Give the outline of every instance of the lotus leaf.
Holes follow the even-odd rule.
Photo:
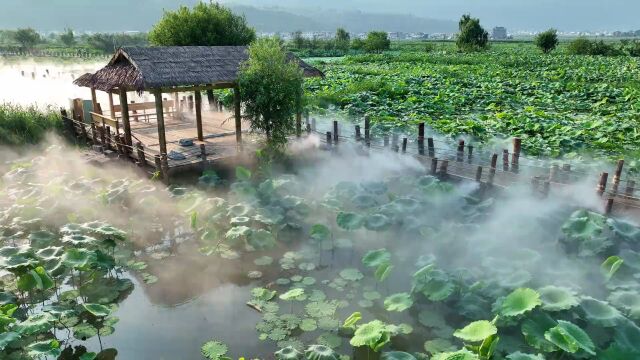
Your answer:
[[[263,273],[261,271],[257,271],[253,270],[255,271],[250,271],[247,273],[247,277],[250,279],[259,279],[263,277]]]
[[[623,259],[617,256],[611,256],[604,261],[601,266],[601,270],[606,279],[610,280],[613,276],[620,268],[624,262]]]
[[[56,340],[46,340],[44,341],[36,342],[28,345],[26,349],[28,353],[28,355],[34,358],[47,357],[52,357],[56,358],[61,354],[60,343]]]
[[[434,267],[436,266],[432,264],[424,267],[417,271],[413,276],[413,282],[412,293],[420,292],[430,300],[435,301],[442,301],[448,298],[455,291],[455,284],[451,282],[447,274],[441,270]]]
[[[317,323],[315,319],[307,318],[302,320],[299,326],[302,331],[309,332],[314,331],[318,328]]]
[[[454,336],[468,342],[480,342],[488,338],[493,335],[497,334],[497,328],[492,322],[484,320],[480,320],[471,323],[465,327],[454,332]]]
[[[72,268],[77,269],[83,271],[89,270],[95,264],[97,260],[97,256],[95,252],[91,251],[81,248],[71,248],[67,249],[62,257],[64,264]]]
[[[385,324],[378,320],[374,320],[368,323],[360,325],[356,330],[350,342],[351,345],[356,347],[363,346],[368,346],[373,349],[377,346],[379,342],[387,332],[387,328]]]
[[[227,231],[226,235],[225,233],[225,238],[234,242],[238,240],[248,236],[251,232],[251,228],[244,226],[236,226]]]
[[[310,271],[315,270],[316,266],[314,263],[302,263],[297,267],[301,270],[306,271]]]
[[[370,308],[374,306],[374,305],[373,301],[367,299],[363,299],[358,301],[358,306],[362,307],[363,308]]]
[[[304,346],[303,342],[298,339],[294,338],[290,338],[292,339],[288,339],[282,340],[277,342],[277,347],[282,348],[291,347],[301,352],[302,351],[304,350]]]
[[[559,320],[557,326],[550,329],[545,333],[545,339],[552,343],[564,351],[572,354],[582,350],[591,355],[595,355],[595,346],[590,338],[582,329],[570,322]]]
[[[30,270],[22,275],[18,278],[17,285],[18,289],[24,291],[28,291],[33,289],[42,290],[46,290],[52,288],[54,285],[53,279],[49,275],[43,267],[37,267],[34,269]]]
[[[336,311],[336,305],[328,302],[322,301],[317,302],[311,302],[306,305],[305,308],[306,311],[309,316],[316,318],[332,317]]]
[[[549,311],[558,311],[567,310],[578,305],[579,301],[572,290],[567,288],[552,286],[546,286],[538,290],[542,304],[542,309]]]
[[[341,212],[337,214],[336,222],[340,228],[351,231],[359,229],[362,227],[364,221],[363,217],[357,214],[348,212]]]
[[[385,249],[380,249],[376,250],[368,251],[362,259],[362,262],[365,266],[370,267],[377,267],[381,265],[386,264],[391,260],[391,254]]]
[[[602,301],[587,297],[584,297],[580,305],[588,320],[596,324],[606,327],[614,327],[622,319],[622,315],[613,307]]]
[[[305,351],[305,360],[339,360],[339,356],[334,350],[327,346],[321,345],[310,345]]]
[[[273,248],[276,244],[274,236],[270,232],[263,229],[253,231],[249,234],[247,242],[253,249],[258,250],[265,250]]]
[[[442,353],[434,355],[431,360],[480,360],[480,358],[475,354],[465,349],[454,352],[450,352]]]
[[[319,242],[324,241],[330,238],[331,234],[329,228],[324,225],[320,224],[316,224],[311,227],[310,234],[311,239],[312,239]]]
[[[286,339],[289,335],[289,331],[284,329],[279,328],[275,328],[268,334],[268,338],[274,341],[280,341]]]
[[[418,321],[426,327],[433,328],[438,328],[446,326],[446,322],[441,312],[426,310],[426,309],[421,311],[418,315]]]
[[[32,246],[39,248],[46,247],[54,241],[56,237],[53,233],[43,230],[32,232],[29,236],[29,240]]]
[[[372,300],[377,300],[381,298],[381,294],[379,292],[375,291],[365,291],[367,292],[363,292],[363,297],[367,300],[374,301]]]
[[[219,360],[227,353],[228,349],[226,345],[218,341],[209,341],[204,344],[201,348],[201,352],[204,357],[211,360]]]
[[[450,352],[455,351],[456,347],[449,341],[445,339],[435,339],[433,340],[429,340],[424,343],[424,348],[427,352],[431,354],[435,354],[445,352]]]
[[[639,321],[640,317],[640,296],[637,292],[629,291],[617,291],[610,294],[609,300],[612,304],[626,312],[628,316]]]
[[[342,344],[342,342],[343,342],[341,337],[335,334],[331,333],[322,333],[316,340],[316,341],[319,345],[323,345],[333,349],[339,348]]]
[[[362,209],[372,208],[378,204],[374,196],[363,194],[362,194],[354,196],[351,200],[352,204],[356,207]]]
[[[279,360],[298,360],[302,359],[303,354],[295,348],[291,346],[290,346],[283,348],[274,353],[276,359]]]
[[[538,354],[537,355],[521,353],[520,351],[510,354],[506,357],[509,360],[545,360],[545,359],[542,355]]]
[[[251,220],[251,218],[244,216],[237,216],[239,217],[234,217],[229,220],[230,224],[234,226],[244,225],[248,224]]]
[[[33,266],[38,264],[37,259],[32,258],[32,255],[27,253],[16,253],[9,255],[4,255],[0,260],[0,267],[12,272],[21,272]]]
[[[347,268],[340,271],[340,277],[344,279],[344,280],[353,281],[358,281],[364,278],[364,275],[358,270],[354,268]]]
[[[640,228],[629,222],[617,219],[609,218],[607,220],[607,224],[614,233],[621,238],[625,240],[630,242],[637,243],[640,239]]]
[[[112,310],[108,307],[100,304],[96,304],[84,303],[82,305],[84,309],[93,315],[97,317],[106,317],[110,315]]]
[[[391,226],[391,222],[389,218],[382,214],[373,214],[366,217],[365,222],[365,228],[368,230],[379,232],[385,231]]]
[[[408,353],[399,351],[392,351],[390,352],[386,352],[382,353],[381,358],[383,360],[417,360],[414,356]]]
[[[229,207],[227,211],[227,215],[230,217],[236,217],[247,216],[251,209],[247,206],[243,204],[236,204],[234,205]]]
[[[260,266],[267,266],[272,264],[273,262],[273,258],[269,256],[263,256],[254,260],[254,264]]]
[[[332,331],[337,329],[340,325],[340,324],[339,320],[328,317],[317,318],[318,323],[318,327],[323,330]]]
[[[22,337],[18,333],[10,331],[8,331],[0,333],[0,351],[4,350],[7,346],[16,341]]]
[[[534,290],[526,288],[521,288],[515,290],[505,298],[501,305],[500,314],[507,317],[518,316],[532,310],[542,304],[539,293]]]
[[[293,300],[302,301],[306,298],[305,295],[304,289],[300,288],[294,288],[279,296],[281,300],[289,301]]]
[[[388,297],[384,301],[384,306],[387,311],[393,311],[400,312],[404,311],[408,309],[413,305],[413,301],[409,293],[397,293],[399,294],[394,294]]]
[[[50,330],[55,319],[53,315],[43,312],[44,313],[39,313],[29,316],[26,320],[18,324],[12,329],[22,335],[33,335],[46,332]]]

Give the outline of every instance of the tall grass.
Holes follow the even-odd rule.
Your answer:
[[[7,145],[16,146],[28,144],[35,144],[41,141],[48,131],[60,132],[63,127],[61,117],[57,113],[52,110],[40,110],[34,107],[25,107],[17,105],[7,104],[0,104],[0,145]]]

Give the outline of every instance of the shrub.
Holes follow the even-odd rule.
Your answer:
[[[390,41],[386,32],[378,31],[373,31],[368,33],[367,37],[364,41],[364,49],[369,52],[379,53],[390,49],[391,41]]]
[[[558,46],[558,41],[557,30],[553,29],[550,29],[546,31],[539,34],[535,37],[534,42],[538,48],[542,50],[546,54],[554,50]]]
[[[456,42],[457,47],[462,51],[468,52],[473,51],[480,51],[485,50],[488,46],[488,40],[489,34],[480,24],[480,20],[476,18],[471,18],[470,15],[463,15],[459,23],[459,33]]]
[[[41,41],[41,37],[34,29],[30,28],[25,28],[23,29],[18,29],[14,34],[14,39],[20,46],[24,50],[29,50],[33,48],[37,44]]]
[[[596,41],[592,41],[583,37],[581,37],[574,40],[569,44],[568,49],[569,54],[576,55],[591,55],[610,56],[614,56],[621,55],[623,52],[616,48],[613,44],[604,42],[603,40]]]
[[[47,132],[52,131],[60,131],[62,127],[61,117],[51,110],[41,111],[33,107],[25,107],[14,105],[5,104],[0,106],[0,144],[5,145],[14,145],[35,144],[42,140]]]

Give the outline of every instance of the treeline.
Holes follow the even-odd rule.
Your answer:
[[[110,54],[116,49],[122,46],[147,46],[149,43],[147,33],[106,33],[84,34],[76,34],[72,29],[67,29],[62,33],[43,36],[32,28],[24,28],[15,30],[0,30],[0,50],[7,52],[17,52],[26,53],[48,51],[60,51],[76,53],[99,54]]]
[[[365,53],[379,53],[390,49],[391,42],[386,32],[378,31],[373,31],[368,33],[365,39],[356,38],[352,39],[350,33],[340,27],[336,32],[335,37],[331,39],[320,39],[316,37],[310,39],[304,37],[301,31],[295,32],[291,40],[287,45],[288,49],[303,57],[311,57],[342,56],[350,54]]]
[[[629,40],[627,39],[616,42],[606,42],[602,40],[590,40],[586,38],[577,38],[569,43],[567,47],[568,53],[574,55],[584,55],[607,56],[625,56],[640,57],[640,40]]]

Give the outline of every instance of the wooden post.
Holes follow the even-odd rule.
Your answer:
[[[199,91],[195,91],[195,105],[196,119],[197,133],[197,137],[199,141],[204,141],[203,129],[202,124],[202,101],[201,92]]]
[[[505,172],[509,171],[509,151],[506,149],[504,149],[503,152],[503,171]]]
[[[317,119],[313,118],[311,120],[311,131],[314,132],[316,131],[316,120]]]
[[[419,155],[424,155],[424,144],[425,128],[425,124],[423,123],[419,123],[418,128],[418,151]]]
[[[181,118],[181,114],[182,110],[180,104],[179,94],[177,92],[173,94],[174,102],[174,116],[177,118]]]
[[[440,167],[440,175],[443,176],[447,176],[448,171],[448,167],[449,161],[447,160],[443,160]]]
[[[302,135],[302,114],[301,112],[297,112],[296,115],[296,135],[297,137],[301,137]]]
[[[109,126],[105,126],[104,129],[105,129],[106,141],[106,148],[109,150],[113,149],[111,142],[111,127]]]
[[[164,181],[164,183],[168,185],[170,181],[169,180],[169,167],[167,154],[163,154],[165,155],[161,156],[162,173]]]
[[[616,170],[613,179],[612,194],[615,196],[617,194],[621,179],[623,169],[625,161],[621,159],[622,160],[618,160]]]
[[[395,133],[393,133],[391,139],[391,143],[392,147],[394,150],[398,148],[399,135]]]
[[[612,210],[614,202],[614,198],[609,198],[606,200],[605,207],[605,215],[610,215],[612,212]]]
[[[212,89],[210,89],[206,90],[206,91],[208,102],[209,108],[213,108],[213,107],[215,100],[214,94]]]
[[[98,143],[97,131],[96,130],[95,124],[93,121],[90,123],[91,133],[91,139],[92,145],[97,145]]]
[[[491,160],[490,170],[489,171],[488,184],[493,185],[494,180],[496,172],[497,162],[498,156],[497,154],[493,154]]]
[[[482,166],[478,166],[476,170],[475,180],[478,182],[482,182],[481,181],[482,176],[483,168]]]
[[[154,157],[155,165],[155,169],[161,179],[163,179],[164,178],[162,168],[162,164],[160,155],[155,155]]]
[[[355,140],[359,142],[361,139],[361,130],[359,125],[355,125]]]
[[[467,160],[470,165],[472,162],[473,156],[473,152],[474,148],[473,145],[469,145],[467,146],[468,150],[468,160]]]
[[[91,93],[93,112],[102,115],[102,113],[100,109],[99,108],[97,98],[96,89],[93,87],[91,87]]]
[[[162,93],[158,90],[154,91],[156,113],[159,144],[160,150],[161,160],[166,159],[167,153],[166,136],[165,132],[164,115],[163,102],[162,97]]]
[[[110,90],[108,93],[109,103],[110,117],[116,121],[115,108],[113,96],[113,94]]]
[[[407,149],[407,146],[408,140],[405,136],[402,141],[402,153],[406,153]]]
[[[327,146],[331,146],[332,140],[332,136],[331,132],[326,132],[326,138]]]
[[[333,135],[334,143],[337,145],[339,141],[339,131],[338,121],[333,121]]]
[[[543,184],[542,194],[543,198],[547,198],[550,192],[550,182],[548,181],[544,181]]]
[[[370,137],[370,120],[369,116],[365,116],[365,142],[368,148],[369,147],[370,147],[371,142]]]
[[[628,197],[633,197],[635,190],[636,181],[630,180],[627,182],[627,186],[625,190],[625,195]]]
[[[517,173],[519,170],[519,159],[521,151],[521,139],[519,138],[514,138],[513,140],[513,144],[512,165],[512,171]]]
[[[194,108],[194,97],[193,95],[189,95],[188,98],[188,107],[190,112],[193,112]]]
[[[434,139],[430,137],[430,138],[427,139],[427,144],[429,157],[435,157],[435,152]]]
[[[306,127],[307,134],[311,134],[311,125],[312,124],[308,123],[307,122]]]
[[[437,171],[438,159],[436,158],[432,158],[431,163],[431,169],[430,167],[431,174],[433,174],[435,175]]]
[[[558,182],[558,177],[559,167],[557,164],[553,164],[550,169],[549,181],[552,182]]]
[[[85,125],[85,123],[81,123],[79,124],[80,126],[81,134],[85,142],[85,144],[88,140],[88,136],[87,131]]]
[[[107,149],[108,151],[108,146],[106,145],[105,132],[105,127],[101,126],[102,127],[99,127],[100,137],[102,149],[103,154]]]
[[[241,111],[241,107],[240,90],[237,85],[234,89],[234,102],[235,120],[236,142],[241,149],[242,145],[242,134]]]
[[[146,160],[143,146],[141,142],[137,142],[136,145],[138,161],[138,166],[143,167],[147,166],[146,165]]]
[[[570,172],[571,174],[571,165],[569,164],[563,164],[562,171],[563,171],[562,175],[563,173],[562,179],[564,183],[570,183],[571,181]]]
[[[462,162],[464,157],[464,155],[465,141],[461,139],[462,140],[459,140],[457,151],[457,156],[456,161],[458,162]]]
[[[121,89],[119,95],[120,97],[121,113],[125,136],[126,144],[132,146],[132,139],[130,123],[129,116],[129,109],[127,99],[127,93],[125,89]]]
[[[389,136],[385,134],[383,137],[383,145],[385,148],[389,146]]]
[[[202,164],[202,169],[203,171],[206,169],[207,163],[207,157],[206,148],[205,144],[200,144],[200,149]]]
[[[606,190],[607,183],[608,179],[608,173],[604,172],[602,172],[600,178],[599,183],[597,189],[597,194],[600,196],[602,196]]]

